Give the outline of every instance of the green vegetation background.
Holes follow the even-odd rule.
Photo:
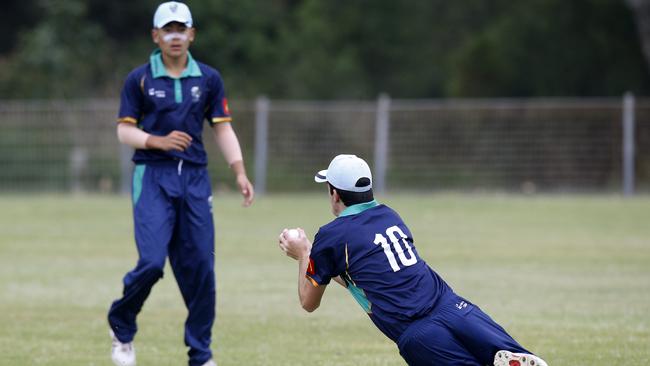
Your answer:
[[[632,11],[620,0],[447,1],[341,0],[232,0],[204,1],[187,1],[193,11],[198,35],[191,52],[199,59],[222,70],[230,97],[250,98],[263,94],[276,98],[301,99],[374,98],[383,91],[396,98],[527,96],[618,96],[628,90],[643,95],[650,91],[650,76],[643,58]],[[154,46],[149,37],[153,13],[159,1],[51,0],[10,0],[4,2],[0,18],[4,28],[0,35],[0,98],[47,98],[116,97],[127,72],[146,61]]]

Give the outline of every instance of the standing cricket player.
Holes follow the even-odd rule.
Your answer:
[[[297,234],[286,229],[279,235],[279,247],[288,255],[299,262],[299,298],[303,308],[310,312],[318,308],[326,288],[332,279],[346,287],[373,322],[385,335],[397,344],[401,355],[408,364],[414,366],[434,365],[503,366],[546,366],[545,362],[525,349],[478,307],[456,294],[438,274],[432,270],[418,254],[410,230],[394,210],[374,200],[370,168],[365,161],[353,155],[339,155],[332,160],[327,170],[319,171],[315,177],[316,182],[327,182],[332,212],[337,218],[319,229],[312,245],[301,228]]]
[[[136,318],[153,286],[162,276],[165,262],[168,257],[188,311],[185,327],[185,343],[189,348],[189,366],[216,366],[210,349],[212,328],[215,318],[216,291],[214,267],[214,235],[211,184],[206,167],[207,157],[202,138],[203,125],[205,118],[210,122],[215,139],[225,159],[233,171],[246,207],[253,202],[254,192],[245,170],[239,143],[230,123],[231,118],[221,77],[216,70],[195,60],[187,50],[196,35],[190,11],[185,4],[171,1],[161,4],[154,13],[152,37],[158,48],[151,54],[149,62],[135,69],[128,75],[122,91],[117,131],[120,141],[135,148],[132,198],[135,236],[139,259],[135,268],[124,277],[123,297],[112,303],[108,316],[112,337],[112,360],[118,366],[130,366],[136,364],[133,340],[137,330]]]

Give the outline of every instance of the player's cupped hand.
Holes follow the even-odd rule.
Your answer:
[[[146,144],[148,148],[161,150],[166,151],[174,150],[179,151],[185,151],[190,145],[192,141],[192,137],[188,134],[184,132],[175,130],[164,136],[157,136],[151,135],[147,140]]]
[[[280,234],[278,238],[278,243],[279,247],[287,256],[297,260],[303,257],[308,256],[311,250],[311,244],[307,238],[304,230],[300,228],[292,229],[285,229]]]

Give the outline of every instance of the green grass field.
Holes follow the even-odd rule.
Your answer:
[[[650,196],[627,199],[611,196],[568,196],[432,195],[398,194],[379,198],[399,211],[412,230],[420,254],[459,293],[480,306],[528,348],[542,355],[552,365],[650,365]],[[129,198],[109,196],[34,196],[0,196],[0,365],[111,365],[106,311],[112,300],[120,295],[122,276],[136,264]],[[277,195],[260,198],[252,208],[243,209],[237,196],[215,196],[217,243],[218,316],[214,331],[214,351],[220,365],[404,365],[394,345],[372,325],[356,302],[340,286],[330,285],[320,309],[311,314],[304,313],[297,302],[297,265],[278,250],[275,239],[283,227],[302,226],[312,236],[320,225],[332,219],[325,195]],[[140,316],[136,343],[139,365],[186,365],[186,349],[183,344],[183,324],[186,312],[169,267],[164,278],[155,287]]]

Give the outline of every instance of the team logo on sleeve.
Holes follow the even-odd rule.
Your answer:
[[[230,113],[227,98],[223,98],[222,100],[222,104],[223,110],[226,115],[230,115]]]
[[[310,256],[309,261],[309,263],[307,269],[307,273],[312,276],[315,275],[315,271],[314,262],[312,258]]]

